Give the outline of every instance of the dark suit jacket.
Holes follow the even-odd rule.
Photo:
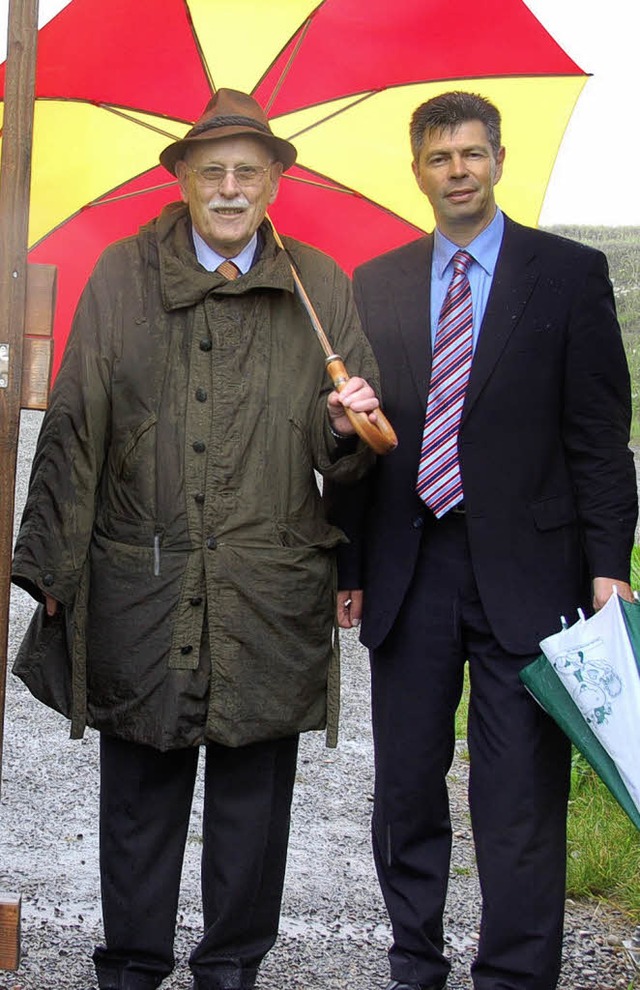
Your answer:
[[[483,605],[495,635],[505,649],[520,654],[536,652],[539,639],[557,630],[561,613],[574,621],[576,606],[590,607],[589,579],[600,576],[627,580],[637,512],[636,479],[628,439],[630,416],[629,378],[604,254],[573,242],[506,220],[504,237],[474,358],[462,418],[459,447],[472,562]],[[433,524],[415,489],[431,361],[429,322],[432,237],[428,235],[357,268],[353,285],[362,322],[380,364],[384,408],[399,437],[398,450],[379,460],[366,485],[351,490],[332,486],[326,491],[330,513],[353,540],[340,557],[340,588],[365,588],[365,609],[361,635],[364,643],[374,649],[389,632],[411,581],[424,526]]]

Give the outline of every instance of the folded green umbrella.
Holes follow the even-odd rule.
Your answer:
[[[519,674],[528,690],[568,736],[604,782],[636,827],[640,830],[640,603],[626,603],[615,593],[600,611],[588,619],[581,618],[577,623],[541,641],[542,654]]]

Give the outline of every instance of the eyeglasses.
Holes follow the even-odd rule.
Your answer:
[[[224,167],[220,165],[207,165],[188,169],[201,184],[212,187],[219,187],[224,180],[227,173],[232,173],[239,186],[248,187],[258,184],[269,170],[273,162],[263,167],[257,165],[243,164],[233,167]]]

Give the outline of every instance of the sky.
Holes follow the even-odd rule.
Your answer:
[[[547,191],[539,223],[544,226],[560,223],[578,223],[615,226],[640,225],[640,184],[638,180],[640,152],[638,47],[640,43],[640,2],[636,0],[526,0],[527,5],[564,49],[582,69],[592,75],[584,87],[566,131]]]
[[[638,177],[640,158],[640,127],[638,123],[639,73],[636,68],[640,41],[640,0],[526,0],[527,5],[579,66],[592,76],[586,83],[568,126],[549,185],[539,222],[545,227],[557,224],[640,225],[640,184]],[[0,61],[5,58],[8,0],[0,0]],[[40,0],[40,23],[44,22],[65,4],[65,0]]]

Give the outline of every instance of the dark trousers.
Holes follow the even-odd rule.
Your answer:
[[[444,955],[443,918],[450,862],[451,834],[446,778],[454,753],[454,716],[461,695],[464,665],[468,659],[471,685],[468,730],[470,762],[469,801],[482,894],[482,917],[479,946],[472,970],[475,990],[554,990],[560,967],[565,889],[566,823],[570,758],[569,741],[528,695],[517,674],[533,657],[508,655],[495,640],[486,620],[471,567],[464,516],[448,514],[442,521],[429,523],[411,589],[389,637],[371,656],[376,782],[373,828],[374,854],[380,882],[392,924],[394,942],[389,954],[392,977],[402,982],[438,985],[446,979],[450,966]]]
[[[118,990],[153,990],[174,968],[173,946],[181,873],[199,752],[197,748],[165,752],[102,735],[101,742],[100,860],[105,946],[98,946],[93,954],[100,987]],[[253,986],[259,964],[276,940],[284,879],[298,736],[236,748],[212,744],[206,745],[205,787],[201,870],[204,935],[189,957],[196,990],[241,990]]]

